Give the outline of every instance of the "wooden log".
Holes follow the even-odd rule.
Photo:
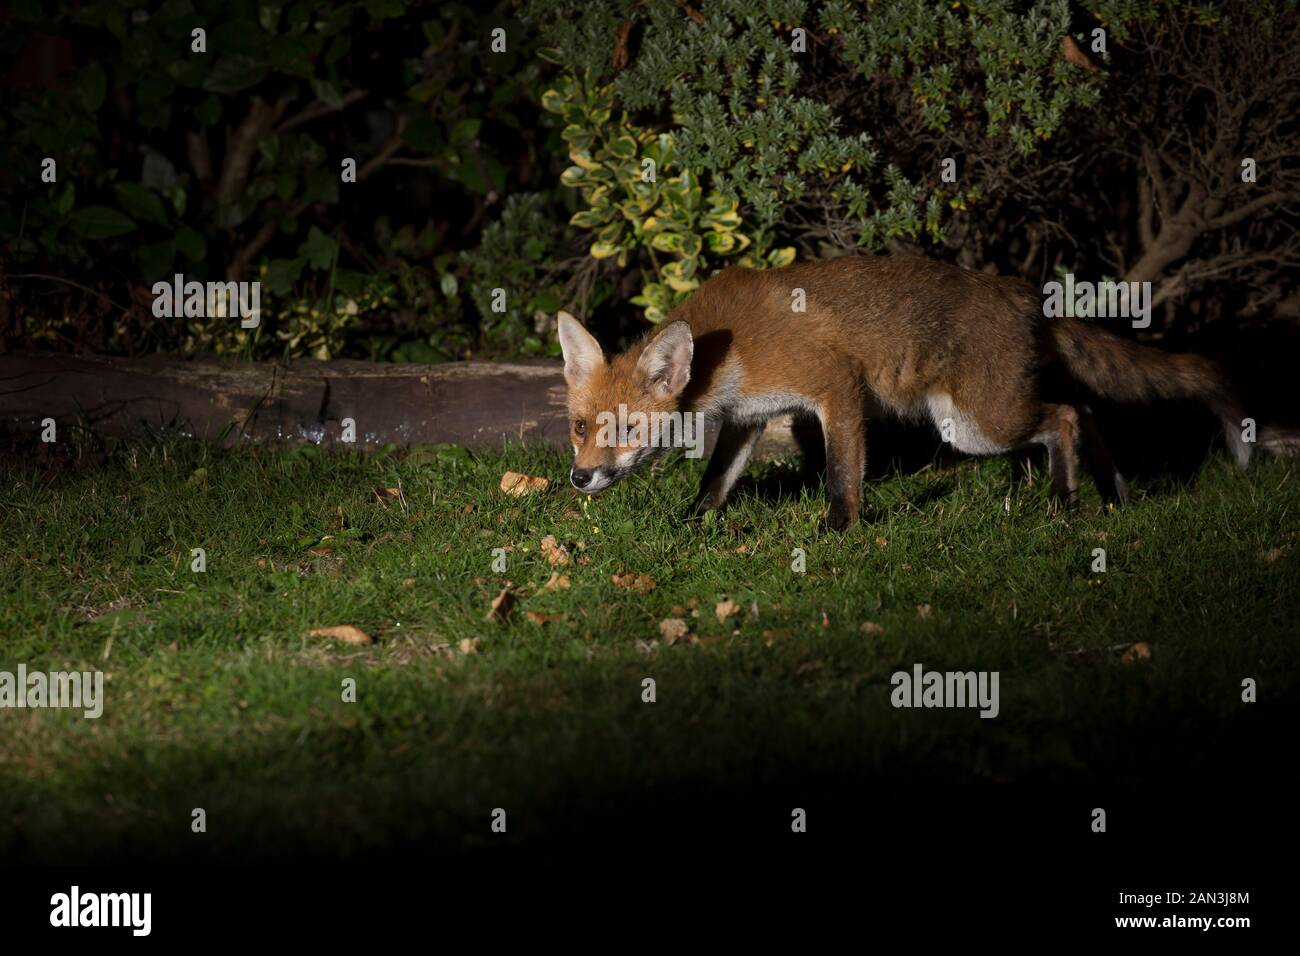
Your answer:
[[[568,430],[562,366],[556,361],[458,362],[430,365],[332,361],[249,362],[213,359],[188,360],[159,356],[136,359],[17,350],[0,356],[0,423],[11,430],[38,431],[44,418],[53,418],[60,426],[78,424],[100,434],[127,437],[149,432],[181,435],[230,445],[245,442],[304,442],[366,450],[393,444],[453,443],[476,449],[495,448],[509,441],[567,446]],[[773,423],[758,451],[770,457],[794,450],[788,423]],[[355,443],[343,444],[346,420],[354,422]],[[717,427],[708,422],[706,450],[711,449]]]

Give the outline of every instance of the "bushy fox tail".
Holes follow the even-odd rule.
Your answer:
[[[1203,402],[1221,422],[1227,444],[1239,466],[1246,467],[1251,457],[1251,443],[1246,441],[1243,432],[1243,411],[1221,367],[1211,359],[1193,354],[1170,353],[1126,340],[1084,321],[1069,317],[1048,320],[1057,353],[1070,374],[1102,397],[1120,401],[1140,402],[1155,400],[1193,399]],[[1279,448],[1263,445],[1272,452]]]

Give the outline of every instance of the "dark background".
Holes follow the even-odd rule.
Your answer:
[[[190,357],[363,359],[398,362],[555,356],[554,313],[563,306],[591,323],[608,345],[627,340],[687,293],[690,280],[748,256],[756,266],[863,251],[921,254],[1042,284],[1062,274],[1151,282],[1158,307],[1142,341],[1219,357],[1263,421],[1294,420],[1300,308],[1300,23],[1295,4],[1092,3],[973,12],[965,5],[682,2],[320,3],[37,3],[0,6],[0,349]],[[115,890],[126,876],[155,891],[155,920],[213,912],[214,901],[270,916],[301,906],[331,912],[339,895],[376,920],[390,906],[409,916],[432,893],[451,911],[488,911],[508,899],[649,901],[666,907],[752,915],[803,901],[809,923],[860,912],[864,939],[892,919],[936,922],[1019,897],[1027,917],[1076,933],[1059,914],[1107,913],[1118,890],[1250,890],[1249,915],[1268,901],[1234,863],[1293,844],[1288,809],[1280,799],[1283,743],[1258,733],[1256,750],[1214,754],[1215,739],[1179,742],[1173,726],[1153,729],[1146,744],[1215,755],[1215,771],[1086,794],[1032,793],[874,792],[858,780],[800,781],[770,794],[651,792],[636,807],[600,806],[598,795],[540,840],[473,858],[458,848],[410,845],[393,857],[292,877],[245,871],[4,873],[14,911],[45,916],[49,892],[98,876]],[[1180,409],[1102,410],[1104,430],[1126,475],[1189,477],[1208,448],[1210,424]],[[155,319],[150,285],[178,271],[193,279],[261,279],[264,325],[250,336],[217,319]],[[613,208],[636,200],[618,151],[625,135],[662,158],[662,186],[647,209]],[[872,458],[883,469],[934,455],[895,429]],[[561,180],[583,146],[609,192]],[[1095,805],[1108,808],[1110,834],[1095,835],[1079,824]],[[808,806],[810,833],[788,834],[789,806]],[[674,241],[646,229],[649,214],[676,222]],[[340,161],[355,158],[359,181],[340,183]],[[491,290],[509,290],[506,312],[491,311]],[[710,235],[744,235],[745,249],[729,249]],[[43,158],[57,160],[57,182],[41,182]],[[942,181],[943,158],[957,159],[958,182]],[[1257,160],[1256,182],[1240,181],[1244,157]],[[193,29],[206,30],[206,54],[190,50]],[[790,50],[796,25],[808,31],[805,52]],[[721,906],[738,887],[748,892],[740,910]],[[505,29],[506,51],[491,49],[495,28]],[[1096,27],[1106,30],[1106,51],[1091,48]],[[557,933],[574,914],[552,909]]]

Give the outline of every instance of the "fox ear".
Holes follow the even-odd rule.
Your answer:
[[[654,336],[645,347],[638,361],[638,368],[645,377],[649,390],[660,398],[678,397],[689,382],[691,362],[693,357],[693,338],[689,324],[679,320],[669,324]]]
[[[578,386],[585,382],[604,361],[604,355],[598,342],[572,315],[562,310],[558,315],[558,336],[564,360],[564,373],[566,381],[570,386]]]

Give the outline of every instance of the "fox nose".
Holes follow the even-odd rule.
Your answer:
[[[592,480],[592,471],[589,469],[583,469],[575,468],[571,470],[571,479],[572,483],[576,488],[581,489],[585,488]]]

